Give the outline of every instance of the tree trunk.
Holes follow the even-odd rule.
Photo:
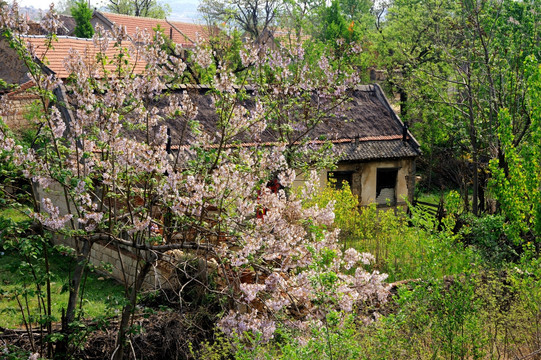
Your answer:
[[[69,341],[70,328],[70,324],[74,321],[77,302],[81,284],[84,277],[84,272],[86,267],[92,244],[89,240],[83,239],[76,239],[77,243],[82,243],[81,251],[77,255],[77,262],[70,281],[69,292],[69,297],[65,317],[63,312],[61,323],[62,323],[62,331],[64,338],[56,345],[55,358],[59,359],[63,359],[67,358]]]
[[[116,349],[112,360],[122,360],[124,357],[124,353],[126,342],[126,334],[128,330],[130,318],[135,308],[137,299],[137,295],[151,267],[151,262],[145,261],[143,266],[137,275],[133,286],[131,292],[130,296],[129,303],[125,305],[122,311],[121,320],[119,327],[116,344]]]

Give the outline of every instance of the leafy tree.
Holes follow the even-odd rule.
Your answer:
[[[451,175],[462,189],[465,205],[476,214],[484,210],[487,179],[490,175],[487,169],[488,159],[499,158],[498,164],[505,170],[507,166],[498,138],[500,122],[498,115],[501,109],[508,108],[514,120],[514,140],[518,145],[528,132],[530,121],[526,92],[524,59],[531,54],[539,56],[539,27],[534,19],[539,10],[539,3],[534,1],[453,1],[425,0],[421,1],[397,0],[384,10],[377,24],[377,41],[368,50],[374,58],[374,62],[386,70],[387,86],[400,94],[401,118],[416,123],[418,134],[422,134],[431,169],[437,165],[441,174]],[[454,162],[435,160],[438,156],[452,157]],[[469,191],[473,191],[473,202],[469,198]]]
[[[323,24],[321,36],[322,40],[327,41],[335,41],[338,39],[343,39],[345,40],[351,38],[353,34],[353,28],[348,27],[348,25],[341,11],[340,5],[338,0],[333,0],[330,6],[324,9]]]
[[[531,106],[529,130],[523,141],[517,144],[515,128],[515,119],[508,108],[500,110],[499,117],[500,124],[498,136],[502,149],[505,154],[506,168],[502,167],[499,163],[500,159],[494,159],[491,164],[493,175],[491,182],[491,188],[499,201],[502,210],[508,221],[503,225],[509,237],[517,244],[533,243],[538,255],[541,249],[541,243],[539,239],[541,232],[541,82],[541,69],[535,57],[531,56],[526,61],[527,66],[528,82],[527,102]]]
[[[246,33],[255,41],[260,41],[272,31],[272,26],[275,25],[276,18],[282,7],[282,0],[203,0],[199,6],[199,10],[211,25],[224,24],[228,24]]]
[[[71,15],[72,10],[76,5],[78,1],[76,0],[61,0],[56,5],[58,13],[67,15]]]
[[[166,3],[155,0],[107,0],[106,9],[114,13],[141,17],[160,18],[166,18],[171,12],[171,7]]]
[[[92,17],[93,11],[89,8],[88,4],[85,0],[77,1],[71,9],[71,13],[76,22],[76,26],[74,30],[75,37],[86,38],[90,38],[93,36],[94,32],[92,25],[90,21]]]

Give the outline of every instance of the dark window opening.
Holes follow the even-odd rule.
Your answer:
[[[376,203],[379,204],[384,205],[388,204],[392,206],[396,205],[396,189],[397,177],[398,169],[394,168],[381,168],[377,169],[376,190]]]
[[[346,182],[351,189],[353,172],[351,171],[335,171],[333,172],[328,172],[327,177],[328,181],[330,181],[333,185],[335,189],[342,189],[343,187],[344,182]]]

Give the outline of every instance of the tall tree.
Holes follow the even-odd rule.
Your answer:
[[[77,1],[71,9],[71,13],[76,22],[76,26],[74,30],[75,37],[86,38],[90,38],[93,36],[94,32],[92,25],[90,21],[92,17],[93,11],[89,8],[88,4],[85,0]]]
[[[251,36],[254,41],[258,41],[262,39],[275,23],[278,13],[281,11],[283,4],[282,0],[202,0],[199,9],[209,23],[213,25],[223,23],[228,24],[245,32]]]
[[[383,9],[377,23],[376,42],[370,49],[378,65],[386,70],[388,86],[400,95],[401,116],[405,119],[416,123],[427,145],[424,152],[430,158],[438,147],[447,159],[452,148],[454,160],[463,164],[450,170],[446,165],[452,162],[433,161],[443,170],[455,173],[457,182],[461,185],[466,206],[470,204],[474,214],[483,210],[485,189],[489,175],[487,168],[488,159],[498,158],[500,167],[506,168],[505,156],[497,136],[500,127],[499,112],[506,107],[512,113],[514,140],[518,145],[528,132],[531,120],[525,94],[524,60],[530,54],[539,58],[539,25],[535,19],[540,10],[539,1],[486,0],[474,2],[467,0],[446,1],[436,0],[396,0],[387,8]],[[473,201],[469,198],[467,188],[473,193]],[[463,169],[460,174],[456,172],[457,167]]]
[[[72,7],[73,8],[76,6],[77,0],[59,0],[56,6],[57,7],[57,11],[59,14],[70,15],[72,11]]]
[[[171,8],[169,4],[165,2],[161,2],[157,0],[108,0],[106,7],[107,10],[115,13],[140,17],[163,18],[167,17],[171,12]]]

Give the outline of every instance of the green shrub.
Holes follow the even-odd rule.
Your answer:
[[[326,206],[329,201],[335,201],[335,219],[334,226],[341,229],[340,238],[345,248],[352,247],[360,251],[368,252],[374,255],[376,259],[374,268],[389,275],[389,281],[416,278],[440,278],[445,275],[456,274],[463,272],[469,268],[471,263],[477,261],[477,256],[472,249],[464,248],[460,241],[461,237],[453,233],[455,224],[453,216],[445,217],[440,227],[434,216],[425,212],[413,209],[413,213],[410,218],[400,209],[381,210],[377,208],[375,204],[365,207],[360,207],[357,196],[353,195],[346,183],[341,189],[335,189],[330,186],[322,190],[319,195],[314,201],[321,207]]]
[[[505,262],[517,261],[522,251],[520,247],[516,245],[513,241],[506,236],[504,229],[505,217],[502,215],[487,215],[480,217],[473,216],[472,214],[461,215],[461,219],[466,225],[462,227],[460,231],[463,237],[464,244],[474,246],[478,252],[488,263],[492,264],[499,265]]]

